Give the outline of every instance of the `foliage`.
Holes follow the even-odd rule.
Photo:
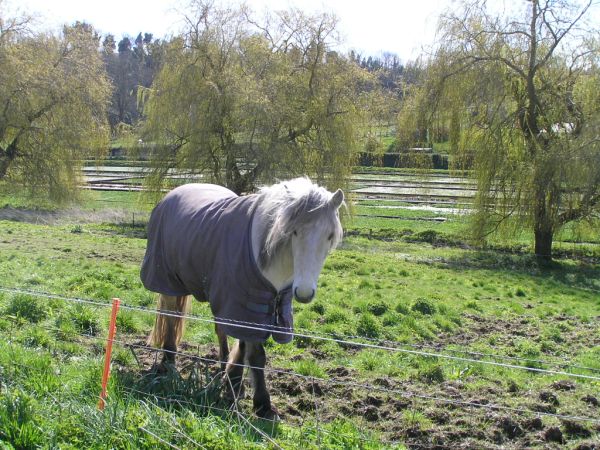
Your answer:
[[[21,318],[33,323],[36,323],[45,318],[48,312],[47,304],[45,304],[38,298],[24,294],[16,294],[10,300],[5,310],[5,313],[11,315]]]
[[[114,34],[107,34],[102,41],[103,53],[102,57],[108,74],[113,84],[113,90],[108,114],[108,118],[113,136],[117,136],[121,134],[131,126],[136,125],[141,116],[137,107],[137,96],[138,86],[150,87],[155,76],[161,65],[166,43],[159,39],[153,39],[152,33],[139,34],[133,44],[127,35],[120,40],[117,47]]]
[[[428,70],[428,78],[416,101],[428,114],[429,125],[442,114],[447,125],[451,147],[462,153],[461,164],[473,164],[478,176],[478,214],[475,221],[476,236],[481,239],[507,225],[527,224],[534,233],[536,254],[544,258],[551,258],[553,236],[567,223],[589,219],[597,215],[600,204],[600,144],[597,131],[600,124],[598,41],[592,38],[598,29],[585,22],[593,7],[592,2],[547,2],[531,1],[514,8],[511,15],[499,15],[486,3],[464,2],[462,10],[445,14],[441,20],[441,37],[438,50]]]
[[[174,167],[209,173],[212,180],[239,193],[251,191],[258,181],[267,182],[283,175],[308,174],[329,185],[343,184],[351,170],[366,102],[359,85],[369,79],[368,74],[343,56],[329,50],[336,28],[336,19],[328,14],[307,16],[296,9],[265,17],[265,25],[255,22],[244,8],[219,8],[199,0],[193,3],[185,35],[173,39],[167,47],[164,66],[150,89],[145,89],[140,97],[146,117],[145,140],[156,144],[150,149],[153,165],[152,187],[161,187],[168,170]]]
[[[154,321],[154,298],[139,282],[139,266],[146,242],[115,225],[86,223],[84,232],[72,234],[74,223],[53,226],[0,220],[0,235],[8,237],[0,243],[0,275],[5,285],[98,300],[118,297],[131,306],[149,306],[150,312],[120,310],[107,409],[101,414],[96,407],[109,308],[77,307],[68,301],[41,298],[49,312],[35,324],[3,315],[0,322],[0,438],[16,447],[53,446],[59,448],[169,448],[146,431],[181,449],[191,446],[191,440],[209,448],[269,448],[273,445],[234,414],[206,410],[206,404],[218,401],[218,382],[214,381],[208,394],[199,384],[217,366],[183,363],[179,370],[156,378],[146,373],[155,356],[134,346],[135,358],[127,343],[142,343]],[[423,222],[399,214],[400,218],[386,220],[392,239],[380,240],[348,235],[341,246],[329,256],[320,279],[316,301],[310,304],[294,304],[296,325],[303,333],[363,342],[356,334],[376,339],[373,343],[413,351],[440,352],[459,357],[476,351],[482,360],[508,361],[488,354],[527,358],[517,365],[565,370],[565,356],[582,367],[599,368],[600,350],[594,343],[598,333],[600,270],[595,259],[584,263],[563,258],[548,268],[538,264],[533,256],[455,247],[438,247],[425,242],[406,242],[399,235],[421,229]],[[447,407],[417,397],[405,398],[405,393],[453,399],[462,398],[487,400],[495,405],[531,409],[557,377],[466,362],[309,339],[295,339],[291,345],[268,344],[269,367],[278,370],[268,377],[275,405],[287,416],[269,436],[283,448],[390,448],[384,442],[394,432],[394,442],[415,442],[420,428],[423,440],[439,433],[462,433],[482,448],[497,430],[486,413],[468,408]],[[195,358],[215,358],[214,326],[203,321],[189,321],[182,349]],[[578,379],[576,389],[559,393],[559,413],[593,417],[597,409],[581,399],[598,397],[595,382]],[[439,236],[455,231],[451,220],[434,225]],[[374,236],[379,232],[376,222],[352,222],[353,230],[373,228]],[[0,311],[5,312],[14,299],[9,293],[0,293]],[[208,316],[211,309],[204,303],[194,302],[193,314]],[[257,427],[250,414],[251,402],[242,400],[239,410]],[[286,369],[303,374],[313,380],[285,375]],[[318,428],[313,427],[314,408],[318,408]],[[589,373],[582,369],[568,368],[576,373]],[[132,204],[138,194],[130,193]],[[89,337],[90,326],[97,334]],[[377,209],[386,204],[373,202]]]
[[[361,314],[358,320],[357,326],[356,330],[358,335],[363,336],[370,338],[377,338],[381,333],[381,326],[379,322],[375,316],[370,313],[366,312]]]
[[[0,396],[0,442],[7,441],[11,443],[17,448],[34,448],[43,444],[43,435],[39,433],[39,427],[35,415],[36,404],[35,400],[25,393],[21,391],[17,391]]]
[[[411,310],[419,312],[424,315],[434,315],[437,310],[436,306],[431,300],[423,298],[418,298],[412,306]]]
[[[12,25],[0,30],[0,133],[0,179],[26,186],[30,191],[59,200],[64,200],[75,194],[74,188],[78,185],[80,160],[107,146],[106,111],[110,88],[98,49],[99,38],[91,26],[79,22],[72,26],[66,26],[58,36],[32,32],[27,29],[27,20],[23,19],[19,27],[16,20],[7,20]]]
[[[100,330],[100,322],[96,312],[88,306],[84,305],[76,305],[69,309],[65,318],[70,321],[77,331],[90,335],[97,335]],[[62,318],[59,318],[58,323],[62,322]]]

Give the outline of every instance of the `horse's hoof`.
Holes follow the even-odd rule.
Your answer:
[[[158,373],[163,375],[167,374],[171,372],[176,372],[177,368],[176,364],[174,360],[163,359],[157,367],[157,369]]]
[[[231,403],[235,401],[245,399],[245,386],[243,380],[232,381],[226,373],[221,380],[222,386],[223,398]]]
[[[232,405],[236,403],[245,398],[245,390],[243,387],[240,389],[235,389],[232,391],[231,387],[227,387],[221,391],[221,399],[227,403],[227,404]]]
[[[280,422],[281,420],[280,416],[279,415],[276,410],[275,410],[271,407],[267,408],[260,408],[255,411],[255,415],[261,419],[270,421],[275,422]]]
[[[149,372],[157,375],[166,375],[169,371],[169,366],[163,362],[159,363],[157,363],[153,364]]]
[[[242,400],[245,398],[245,391],[246,390],[242,389],[238,392],[232,392],[229,388],[225,390],[224,390],[222,394],[221,393],[221,398],[225,403],[229,405],[233,405]]]

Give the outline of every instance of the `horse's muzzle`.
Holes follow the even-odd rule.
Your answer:
[[[302,303],[308,303],[313,300],[313,299],[315,295],[315,289],[312,289],[311,294],[308,296],[303,297],[298,294],[298,289],[296,286],[294,289],[294,296],[296,300]]]

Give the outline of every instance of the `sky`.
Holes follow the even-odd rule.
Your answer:
[[[422,53],[422,49],[433,42],[439,13],[452,4],[452,0],[326,0],[246,0],[246,4],[259,13],[265,10],[280,10],[296,7],[307,12],[334,12],[339,19],[339,28],[344,44],[339,50],[354,50],[364,55],[378,56],[384,51],[397,54],[403,61],[414,60]],[[185,3],[178,0],[145,0],[141,1],[111,0],[0,0],[11,15],[18,11],[35,15],[40,26],[46,29],[59,29],[62,24],[78,20],[90,23],[103,34],[112,33],[118,38],[124,35],[135,37],[140,32],[153,33],[155,38],[178,32],[181,26],[181,18]]]

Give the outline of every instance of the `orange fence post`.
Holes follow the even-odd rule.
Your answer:
[[[110,373],[111,359],[112,347],[116,331],[116,318],[120,303],[120,299],[113,297],[113,301],[107,341],[105,355],[104,367],[102,379],[102,389],[98,406],[99,410],[103,410],[105,406],[105,402],[107,394],[107,384]]]

